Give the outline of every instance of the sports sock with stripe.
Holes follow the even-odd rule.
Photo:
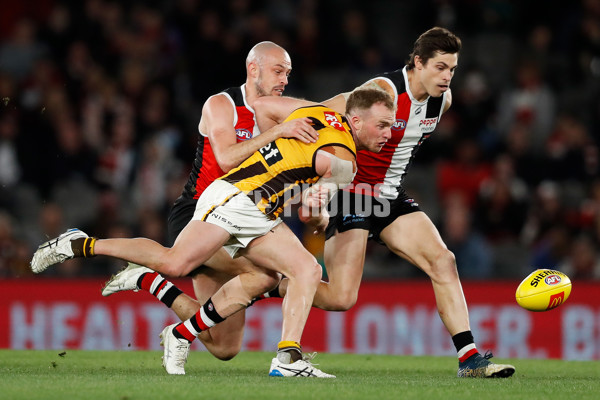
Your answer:
[[[156,272],[149,272],[141,275],[138,279],[136,286],[142,290],[147,291],[154,296],[168,307],[171,308],[174,301],[183,292],[172,283]]]
[[[75,257],[85,257],[87,258],[95,256],[94,251],[94,245],[97,239],[93,237],[88,237],[84,238],[80,238],[71,240],[71,248]]]
[[[189,319],[176,325],[173,331],[173,333],[176,337],[187,340],[191,342],[197,337],[199,333],[212,327],[225,319],[219,315],[215,308],[210,297],[207,302],[203,305],[197,313]]]
[[[266,292],[262,294],[257,297],[253,298],[251,302],[248,307],[252,305],[256,302],[267,298],[281,298],[281,296],[279,293],[279,285],[276,287],[268,292]]]
[[[459,362],[463,362],[470,357],[478,353],[478,351],[475,345],[473,336],[471,331],[465,331],[457,334],[452,337],[453,342],[457,351]]]
[[[282,341],[278,343],[277,358],[279,361],[285,364],[290,364],[302,359],[302,353],[301,346],[298,342],[292,341]]]

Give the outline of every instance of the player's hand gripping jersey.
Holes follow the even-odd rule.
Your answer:
[[[260,149],[239,166],[220,178],[232,184],[253,198],[261,211],[271,218],[277,218],[285,206],[293,197],[290,193],[299,194],[299,186],[303,184],[313,184],[320,179],[315,170],[314,165],[316,152],[320,149],[327,146],[341,146],[347,148],[352,154],[356,155],[356,149],[349,125],[343,116],[330,109],[320,105],[296,109],[285,121],[297,118],[307,117],[311,119],[314,127],[319,133],[319,138],[316,143],[305,144],[298,140],[281,138]]]

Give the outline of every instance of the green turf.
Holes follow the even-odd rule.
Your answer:
[[[61,356],[59,351],[20,351],[0,350],[0,399],[114,399],[118,400],[151,399],[328,399],[506,399],[600,399],[600,362],[568,362],[553,360],[496,360],[515,364],[518,372],[510,379],[460,379],[455,377],[457,362],[454,357],[425,357],[319,354],[316,360],[324,371],[336,374],[338,379],[271,378],[266,375],[273,353],[245,352],[228,362],[217,361],[207,353],[195,352],[190,355],[185,376],[168,376],[161,366],[159,352],[130,352],[68,351]]]

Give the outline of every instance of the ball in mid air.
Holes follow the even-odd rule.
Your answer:
[[[516,300],[519,305],[525,309],[532,311],[546,311],[557,307],[564,303],[568,298],[571,292],[572,285],[568,276],[559,271],[548,269],[538,269],[526,277],[519,285],[516,292]]]

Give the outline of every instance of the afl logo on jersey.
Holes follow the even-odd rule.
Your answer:
[[[246,129],[236,129],[236,134],[238,142],[239,141],[245,141],[251,139],[253,136],[252,132]]]
[[[391,129],[395,131],[401,131],[405,129],[406,127],[406,121],[401,119],[397,119],[392,126]]]

